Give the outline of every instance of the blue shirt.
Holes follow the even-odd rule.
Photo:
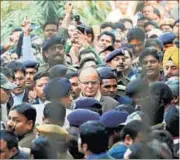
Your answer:
[[[102,153],[98,154],[92,154],[87,157],[87,159],[114,159],[105,152]]]
[[[25,89],[24,92],[22,94],[16,95],[12,93],[13,101],[14,101],[13,106],[21,104],[23,101],[24,96],[25,92]]]

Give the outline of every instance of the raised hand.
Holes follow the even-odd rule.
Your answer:
[[[24,21],[22,25],[23,29],[25,35],[29,35],[32,30],[31,28],[31,24],[30,19],[26,16]]]

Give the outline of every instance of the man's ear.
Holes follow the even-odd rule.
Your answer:
[[[127,146],[131,145],[133,142],[132,138],[128,135],[127,134],[124,141]]]
[[[82,149],[83,153],[87,152],[88,150],[88,146],[85,142],[83,145],[82,143]]]
[[[48,52],[46,51],[43,52],[43,53],[46,58],[50,57],[49,56]]]
[[[15,155],[17,152],[17,148],[15,147],[14,146],[11,150],[13,155]]]
[[[33,126],[33,120],[28,120],[27,124],[26,125],[27,130],[30,130],[28,131],[32,130]]]

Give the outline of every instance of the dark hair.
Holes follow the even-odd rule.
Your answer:
[[[158,46],[161,50],[162,52],[164,47],[164,46],[162,42],[158,39],[156,38],[152,38],[154,39],[147,39],[147,40],[145,44],[145,48],[150,47],[154,47]]]
[[[81,60],[79,67],[80,68],[82,68],[85,63],[89,61],[94,61],[96,65],[98,64],[97,60],[95,58],[91,57],[86,57],[88,58],[83,58],[85,59]]]
[[[33,154],[35,160],[36,159],[57,159],[58,157],[57,158],[57,153],[52,147],[49,140],[48,141],[47,137],[39,137],[35,139],[32,142],[31,150],[31,154]],[[54,153],[56,152],[56,154]]]
[[[90,26],[86,26],[85,29],[85,31],[87,35],[90,34],[92,35],[92,40],[93,42],[95,35],[94,37],[94,32],[92,27]]]
[[[129,30],[127,36],[128,42],[129,42],[134,39],[140,40],[140,41],[144,42],[145,38],[145,34],[143,30],[137,27],[135,28],[133,28]]]
[[[146,17],[142,16],[140,18],[139,17],[137,21],[148,21],[152,20]]]
[[[128,97],[132,97],[136,94],[139,93],[144,93],[145,94],[147,90],[148,86],[148,84],[144,81],[140,79],[136,79],[131,81],[127,84],[126,89],[126,95],[130,96]]]
[[[159,28],[158,24],[155,22],[151,20],[150,20],[146,22],[145,22],[144,27],[145,29],[148,25],[152,25],[156,28]]]
[[[17,150],[18,148],[18,137],[12,132],[5,130],[0,130],[0,139],[6,141],[7,145],[8,150],[9,149],[12,149],[14,146]]]
[[[162,61],[162,59],[159,55],[159,51],[154,47],[149,47],[145,48],[140,54],[139,59],[139,61],[142,66],[142,63],[145,57],[149,56],[153,56],[155,58],[160,62]]]
[[[57,27],[57,31],[58,29],[58,22],[54,21],[49,21],[45,22],[45,24],[43,26],[43,30],[45,30],[45,27],[48,25],[56,25]]]
[[[105,22],[100,25],[100,30],[105,28],[110,27],[113,29],[114,29],[114,24],[111,22]]]
[[[154,154],[153,155],[153,150],[145,144],[141,143],[134,143],[136,144],[131,144],[133,145],[129,146],[130,151],[131,150],[130,156],[129,154],[129,159],[149,159],[153,158],[152,159],[156,158]]]
[[[64,106],[57,102],[50,102],[52,103],[48,103],[46,104],[44,109],[43,112],[44,117],[50,119],[54,122],[56,123],[56,122],[61,125],[65,124],[64,123],[65,118],[66,114],[66,110]]]
[[[115,36],[112,32],[106,31],[102,32],[99,36],[99,39],[104,35],[110,36],[112,40],[112,44],[116,43],[115,42]]]
[[[106,130],[104,125],[101,122],[97,121],[88,121],[80,126],[80,132],[81,144],[87,144],[89,150],[93,153],[98,154],[104,152],[106,152],[108,149],[108,134]]]
[[[34,79],[35,82],[43,77],[50,77],[49,72],[39,72],[35,74]]]
[[[14,32],[18,32],[23,31],[22,28],[14,28],[11,33],[12,35]]]
[[[133,58],[133,54],[130,48],[126,47],[122,47],[123,52],[124,51],[127,51],[131,58],[132,59]]]
[[[25,73],[26,69],[23,63],[15,61],[11,61],[13,62],[8,63],[6,67],[13,71],[15,73],[18,71],[20,71],[24,73],[25,76]]]
[[[23,115],[28,119],[26,120],[32,120],[33,122],[33,128],[36,120],[36,113],[37,115],[36,110],[34,107],[33,108],[31,104],[23,102],[23,103],[12,107],[10,110],[15,110],[19,113]]]
[[[172,136],[168,131],[164,130],[155,130],[151,132],[151,137],[158,140],[163,143],[166,143],[173,154],[174,150],[173,152],[174,148],[173,150],[174,145],[173,142],[173,137]]]
[[[13,74],[12,70],[9,69],[9,68],[1,66],[0,69],[1,73],[3,73],[6,77],[10,77],[14,79],[14,72]]]
[[[135,49],[134,45],[133,45],[129,43],[124,43],[126,44],[122,44],[122,47],[127,48],[130,50],[131,50],[132,55],[135,55]]]
[[[68,150],[70,154],[71,154],[74,159],[83,159],[84,158],[84,154],[78,151],[78,143],[77,139],[72,136],[70,136],[70,139],[68,143]]]
[[[80,62],[82,60],[81,56],[86,54],[93,53],[95,56],[96,58],[95,52],[91,50],[87,49],[83,49],[85,50],[81,50],[78,55],[78,58]]]
[[[116,28],[121,29],[121,31],[124,31],[125,30],[125,26],[122,22],[118,22],[116,23],[115,24]]]
[[[137,137],[139,133],[142,133],[145,139],[143,140],[147,140],[149,139],[148,135],[150,132],[150,127],[148,125],[141,121],[137,120],[134,120],[125,125],[121,131],[120,136],[123,141],[124,141],[127,135],[129,135],[133,140]]]
[[[152,141],[148,143],[148,146],[152,149],[154,154],[156,157],[156,159],[173,159],[171,150],[169,148],[167,144],[165,143],[163,143],[156,139],[153,139]]]
[[[166,130],[168,130],[171,134],[174,138],[175,137],[179,136],[179,126],[178,128],[179,124],[179,109],[178,109],[174,106],[173,106],[169,108],[165,117],[166,126]]]
[[[164,105],[170,104],[172,99],[173,99],[173,95],[172,91],[169,87],[168,85],[163,82],[155,82],[151,85],[150,86],[150,94],[153,96],[158,96],[158,97],[162,102],[163,100]]]
[[[132,24],[133,26],[133,21],[131,19],[127,18],[123,18],[118,21],[121,23],[125,23],[126,21]]]

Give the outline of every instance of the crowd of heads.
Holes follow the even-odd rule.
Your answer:
[[[1,45],[0,108],[0,159],[7,159],[92,159],[170,159],[179,158],[179,19],[175,13],[178,6],[178,1],[151,1],[133,2],[135,7],[131,7],[130,1],[114,1],[114,8],[105,21],[98,25],[98,30],[88,24],[88,20],[81,20],[81,15],[73,15],[73,6],[70,1],[66,3],[66,15],[57,22],[52,20],[47,22],[43,25],[44,37],[37,36],[32,32],[30,20],[25,20],[23,28],[15,28],[10,36],[13,47],[8,44]],[[131,12],[134,8],[134,13],[130,16]]]

